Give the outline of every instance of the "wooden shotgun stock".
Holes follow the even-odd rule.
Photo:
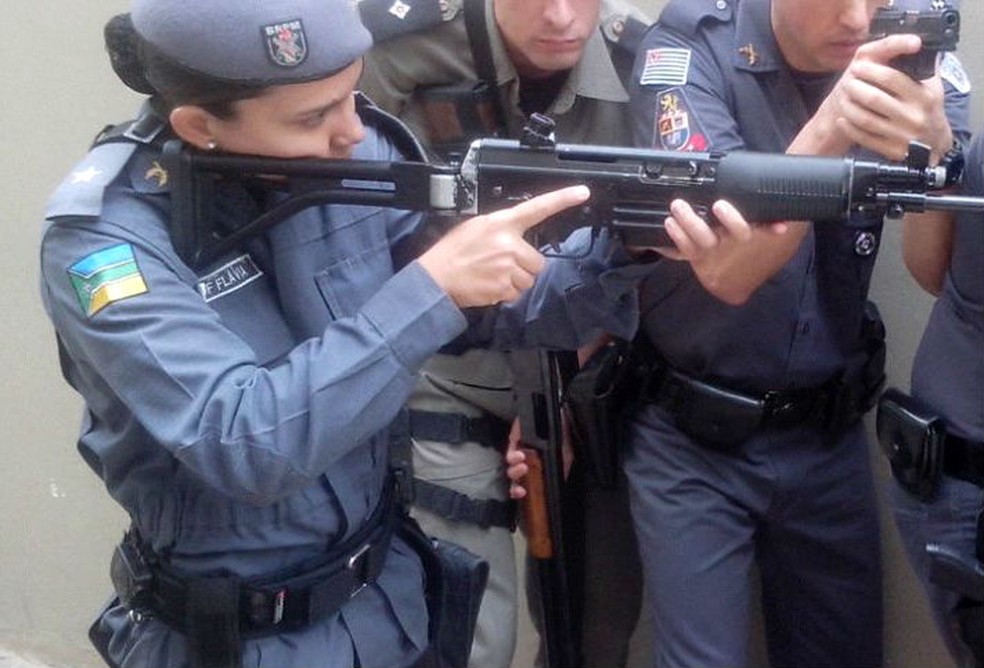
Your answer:
[[[523,481],[527,493],[521,502],[526,540],[530,555],[538,559],[551,559],[554,554],[547,503],[547,494],[543,461],[538,451],[532,448],[523,448],[526,458],[528,472]]]

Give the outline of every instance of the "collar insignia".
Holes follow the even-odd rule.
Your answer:
[[[159,162],[155,160],[146,172],[144,176],[145,180],[149,181],[154,180],[158,188],[162,188],[167,185],[169,178],[168,172],[161,166]]]
[[[739,54],[743,55],[746,59],[749,65],[752,66],[756,65],[759,59],[759,55],[752,44],[750,43],[738,49]]]

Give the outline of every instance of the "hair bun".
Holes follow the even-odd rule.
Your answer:
[[[129,88],[139,93],[150,95],[155,93],[153,86],[148,82],[138,55],[138,41],[139,37],[133,25],[130,15],[127,13],[114,16],[105,24],[104,35],[105,46],[110,58],[111,65],[118,78]]]

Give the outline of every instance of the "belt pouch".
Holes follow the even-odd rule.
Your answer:
[[[430,619],[429,636],[437,668],[466,668],[470,654],[480,605],[488,579],[489,563],[464,548],[448,541],[426,537],[413,520],[406,517],[402,534],[420,556],[424,565],[427,577],[426,595]]]
[[[624,419],[634,399],[627,367],[631,362],[625,346],[618,344],[610,344],[591,357],[571,380],[566,390],[565,401],[579,453],[589,475],[600,488],[612,490],[616,485],[619,462],[619,448],[624,430]]]
[[[880,445],[889,460],[893,476],[902,487],[923,501],[929,501],[935,494],[943,468],[943,447],[945,436],[945,427],[941,418],[930,408],[922,402],[894,388],[889,388],[880,398],[877,411],[876,430]]]
[[[202,577],[188,580],[187,619],[187,633],[192,668],[241,668],[242,646],[239,622],[239,579],[232,577]]]
[[[762,421],[764,408],[762,401],[696,380],[671,371],[668,382],[673,388],[666,402],[662,402],[672,413],[676,426],[685,433],[706,445],[720,449],[729,449],[741,444],[755,434]]]

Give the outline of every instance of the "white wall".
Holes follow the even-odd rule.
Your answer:
[[[91,137],[105,124],[130,117],[138,101],[117,82],[102,50],[101,27],[112,13],[125,10],[127,0],[5,0],[2,12],[5,37],[0,43],[0,137],[0,209],[7,240],[0,245],[1,265],[9,279],[6,314],[0,321],[0,362],[5,371],[0,393],[0,418],[4,481],[0,488],[0,644],[29,650],[54,664],[82,668],[101,665],[84,636],[90,619],[109,592],[108,557],[126,522],[122,512],[109,501],[99,481],[83,464],[74,447],[81,403],[60,378],[54,339],[37,297],[37,247],[43,204],[50,190],[82,155]],[[913,631],[928,624],[925,606],[901,558],[890,522],[886,522],[886,541],[889,665],[903,667],[946,666],[947,660],[931,630]],[[928,311],[928,300],[920,296],[897,262],[897,241],[891,232],[879,265],[874,293],[881,303],[891,332],[892,382],[905,385],[913,349]],[[979,91],[984,84],[981,47],[984,16],[981,0],[964,0],[964,59]],[[977,124],[984,119],[977,101]]]

